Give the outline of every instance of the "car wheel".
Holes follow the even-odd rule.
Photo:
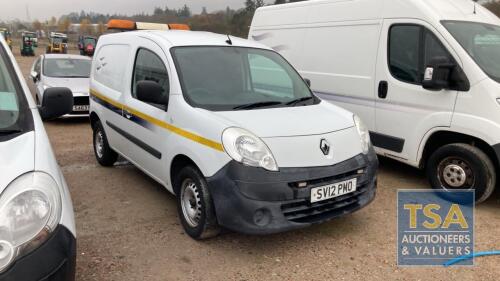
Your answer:
[[[178,213],[185,232],[192,238],[197,240],[206,239],[217,236],[220,232],[216,217],[212,199],[209,192],[205,178],[197,168],[191,166],[187,166],[180,171],[176,176],[175,185],[177,192],[177,203]]]
[[[476,147],[466,144],[457,143],[443,146],[436,150],[430,157],[427,163],[427,176],[433,188],[450,191],[457,190],[474,190],[475,194],[476,204],[485,201],[494,191],[496,184],[496,174],[495,167],[491,160],[483,151]]]
[[[94,153],[97,160],[100,165],[107,167],[113,166],[116,161],[117,161],[118,155],[109,145],[104,129],[100,121],[97,121],[95,125],[94,124],[93,137]]]

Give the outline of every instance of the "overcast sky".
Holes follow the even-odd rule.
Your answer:
[[[245,0],[0,0],[0,21],[16,19],[27,20],[26,6],[27,7],[32,21],[33,19],[45,20],[53,16],[59,17],[70,12],[78,12],[82,10],[113,14],[116,13],[129,15],[142,12],[152,12],[155,6],[163,7],[178,8],[186,4],[192,9],[193,13],[200,13],[203,6],[209,11],[225,9],[228,5],[232,8],[239,8],[243,6]]]

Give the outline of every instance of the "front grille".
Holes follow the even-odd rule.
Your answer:
[[[89,97],[87,96],[82,96],[78,97],[74,97],[74,105],[89,105]]]
[[[316,179],[306,180],[297,182],[289,183],[289,186],[293,188],[300,188],[299,183],[303,182],[307,182],[307,187],[317,187],[323,185],[337,182],[350,179],[353,178],[358,175],[358,170],[352,170],[354,171],[347,172],[333,176]],[[360,170],[364,170],[364,168],[360,168]]]
[[[358,184],[357,190],[355,192],[331,199],[315,203],[310,203],[310,198],[298,200],[291,203],[283,204],[281,207],[282,212],[287,220],[298,223],[314,223],[340,216],[351,212],[358,207],[359,198],[368,190],[368,183],[364,183]]]

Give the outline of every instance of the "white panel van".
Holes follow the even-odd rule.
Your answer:
[[[221,227],[249,234],[269,234],[292,230],[324,222],[359,210],[374,200],[376,192],[378,160],[369,140],[369,133],[358,117],[347,111],[314,96],[305,81],[279,54],[256,42],[213,33],[177,30],[163,30],[160,24],[160,30],[134,30],[101,36],[97,46],[91,73],[91,87],[90,114],[96,160],[103,166],[112,166],[121,155],[177,196],[178,211],[181,222],[187,234],[196,239],[208,238],[217,234]],[[111,21],[108,27],[124,22]],[[128,26],[140,26],[132,21]],[[114,83],[120,77],[120,84]]]
[[[426,170],[432,187],[440,189],[475,189],[477,202],[485,201],[495,189],[500,153],[500,20],[492,13],[470,0],[320,0],[265,7],[257,10],[248,37],[265,44],[279,52],[296,67],[304,78],[309,79],[316,95],[354,112],[362,118],[369,128],[371,137],[377,153]]]

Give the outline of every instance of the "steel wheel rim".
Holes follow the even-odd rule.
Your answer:
[[[193,227],[197,227],[201,218],[202,209],[201,202],[200,194],[197,186],[194,181],[190,179],[186,179],[183,183],[181,189],[181,206],[184,217],[189,226]]]
[[[95,140],[95,144],[96,152],[98,157],[101,158],[103,157],[104,143],[104,138],[103,134],[101,130],[99,130],[96,134]]]
[[[473,171],[469,163],[463,159],[459,157],[448,157],[439,163],[438,168],[438,178],[440,183],[445,190],[462,189],[473,189],[475,181],[475,176]]]

